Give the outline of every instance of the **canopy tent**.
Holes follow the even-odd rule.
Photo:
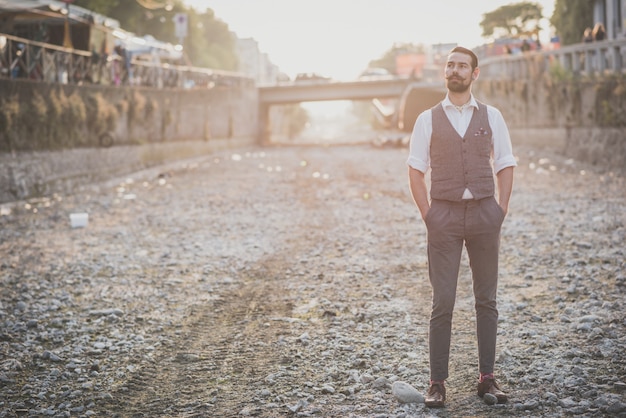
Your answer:
[[[90,23],[109,28],[120,28],[119,21],[78,6],[72,5],[68,6],[65,2],[50,0],[0,0],[0,19],[10,18],[11,15],[20,20],[43,20],[48,19],[52,20],[65,19],[69,8],[69,20],[76,22],[86,23]]]
[[[120,27],[118,21],[78,6],[68,5],[63,2],[50,0],[0,0],[0,32],[26,39],[81,50],[105,53],[113,48],[112,31]]]

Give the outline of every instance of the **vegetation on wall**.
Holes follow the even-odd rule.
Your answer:
[[[615,75],[604,80],[596,85],[596,96],[595,107],[596,111],[595,120],[598,126],[623,128],[626,127],[626,78],[622,75]]]
[[[135,143],[144,143],[156,141],[162,139],[162,127],[155,123],[155,117],[159,115],[159,107],[158,103],[154,98],[145,96],[136,90],[129,90],[126,98],[123,102],[126,109],[126,113],[127,117],[126,122],[128,130]]]
[[[140,122],[143,118],[145,114],[146,102],[146,98],[136,90],[132,90],[129,92],[128,103],[129,103],[127,115],[128,119],[127,120],[129,129],[135,123]]]
[[[117,119],[117,113],[112,105],[107,103],[99,94],[88,96],[86,100],[77,92],[67,95],[64,90],[59,88],[51,90],[49,94],[43,95],[35,90],[29,100],[18,100],[17,95],[0,98],[0,152],[65,149],[86,146],[93,146],[98,145],[98,139],[100,134],[114,126]]]
[[[542,85],[543,99],[546,103],[549,114],[549,118],[558,126],[564,123],[570,125],[575,121],[579,124],[582,124],[582,120],[574,115],[580,115],[580,106],[579,93],[573,96],[571,87],[576,85],[574,74],[562,66],[558,60],[552,60],[542,78]]]
[[[101,93],[97,93],[88,96],[86,101],[87,117],[87,131],[91,133],[98,138],[107,132],[114,130],[119,116],[118,108],[110,103],[103,97]]]
[[[626,77],[622,75],[609,75],[598,78],[582,80],[563,70],[557,65],[551,69],[550,76],[545,79],[544,86],[545,94],[551,117],[555,120],[562,118],[563,122],[570,126],[583,126],[589,124],[600,127],[615,128],[626,128]],[[594,105],[587,108],[588,113],[583,115],[583,95],[592,90]]]
[[[116,138],[116,143],[136,144],[162,139],[164,130],[171,121],[168,109],[164,109],[163,116],[157,101],[151,97],[147,97],[135,90],[129,92],[128,97],[115,103],[109,102],[99,91],[81,95],[77,92],[67,94],[63,88],[52,88],[48,93],[43,94],[35,90],[29,98],[24,97],[17,94],[0,97],[0,152],[70,149],[69,148],[102,146],[102,135],[113,136],[122,114],[127,116],[128,139]],[[149,137],[139,137],[139,132],[144,132]],[[159,119],[161,123],[155,123]]]
[[[16,141],[18,137],[17,128],[19,126],[20,104],[16,95],[14,96],[5,96],[0,99],[0,135],[3,140],[0,144],[3,150],[13,151],[16,146]]]

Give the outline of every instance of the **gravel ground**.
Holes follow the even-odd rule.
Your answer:
[[[352,417],[567,416],[626,416],[625,296],[626,186],[623,176],[602,172],[561,157],[519,147],[514,193],[502,237],[497,376],[510,395],[509,404],[489,406],[476,396],[477,360],[471,282],[466,258],[461,269],[454,326],[447,408],[429,411],[420,401],[428,380],[427,326],[431,293],[427,277],[425,229],[407,190],[406,149],[356,145],[254,148],[223,152],[91,187],[80,194],[15,203],[0,207],[0,417],[26,416],[77,417],[273,417],[296,416]],[[85,228],[70,228],[69,213],[88,212],[90,221]]]

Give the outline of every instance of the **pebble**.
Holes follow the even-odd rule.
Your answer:
[[[408,193],[405,178],[405,150],[284,147],[265,151],[267,155],[239,153],[241,159],[211,158],[193,170],[174,172],[165,185],[152,184],[149,178],[123,186],[133,201],[118,198],[116,190],[102,186],[92,193],[66,197],[38,212],[15,210],[0,216],[1,281],[0,302],[0,351],[12,354],[0,362],[0,416],[100,416],[127,391],[151,375],[143,370],[167,373],[167,367],[192,375],[195,368],[204,381],[220,381],[219,389],[193,399],[184,398],[187,386],[175,395],[182,400],[159,406],[158,394],[146,395],[146,405],[168,411],[171,416],[205,416],[229,396],[246,401],[229,411],[240,411],[243,416],[357,416],[367,418],[429,416],[419,391],[408,383],[428,380],[427,330],[430,288],[427,279],[425,230]],[[497,413],[547,417],[624,415],[626,408],[624,311],[626,284],[623,244],[626,240],[624,184],[623,177],[594,175],[590,168],[583,177],[573,165],[539,176],[527,167],[538,158],[522,151],[510,211],[503,226],[499,296],[500,328],[496,369],[511,403],[491,408]],[[477,397],[454,399],[468,364],[476,363],[473,338],[471,280],[467,266],[462,265],[454,324],[464,331],[454,334],[448,402],[457,402],[459,416],[482,416],[485,407]],[[205,316],[211,320],[201,326],[220,335],[228,343],[221,347],[186,346],[194,337],[182,326]],[[78,203],[89,206],[95,220],[79,235],[66,232],[65,215]],[[246,302],[232,324],[226,319],[232,294]],[[274,154],[281,171],[258,170],[258,163]],[[266,376],[250,387],[240,376]],[[249,363],[259,352],[265,357],[258,365]],[[269,299],[281,308],[275,311],[264,305]],[[312,177],[312,172],[329,173],[328,179]]]
[[[424,403],[424,397],[419,391],[409,384],[401,381],[397,381],[392,384],[392,393],[399,402],[404,403]]]

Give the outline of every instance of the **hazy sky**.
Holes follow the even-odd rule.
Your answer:
[[[222,20],[241,38],[254,38],[259,44],[259,49],[269,55],[270,60],[291,77],[302,72],[314,72],[341,80],[355,79],[371,60],[379,58],[397,42],[418,44],[457,43],[470,48],[484,43],[480,23],[484,13],[492,11],[503,5],[518,2],[507,0],[272,0],[184,0],[187,4],[203,12],[207,7],[214,10],[216,17]],[[555,0],[537,0],[543,7],[544,16],[551,17]],[[551,35],[546,21],[543,26],[542,42]]]

